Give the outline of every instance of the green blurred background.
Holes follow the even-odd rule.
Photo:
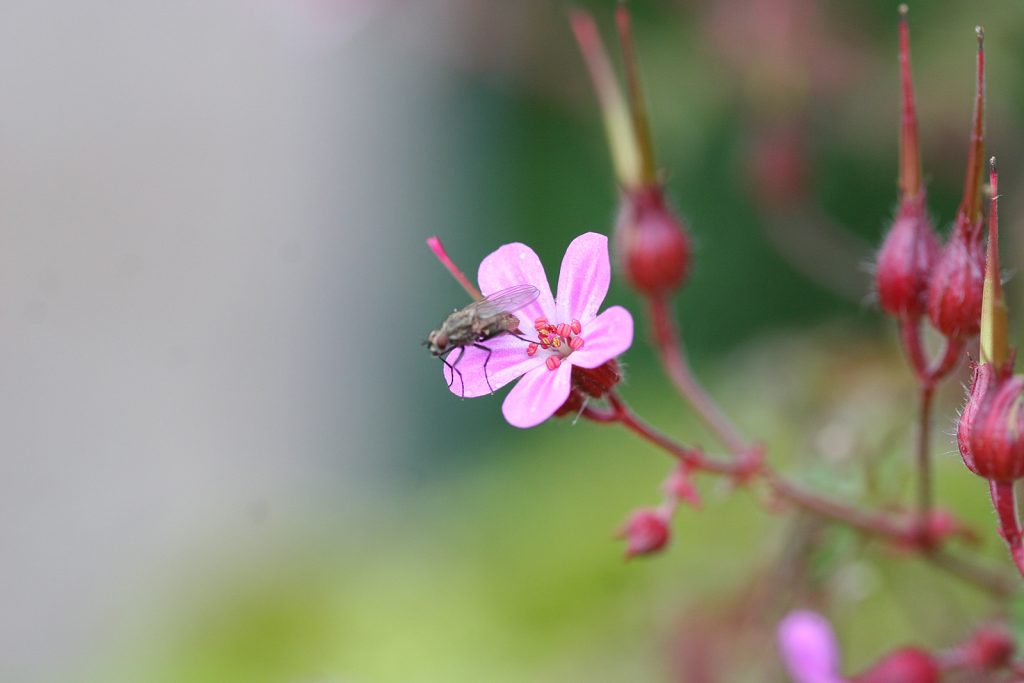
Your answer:
[[[773,625],[789,608],[815,606],[834,619],[851,672],[900,642],[947,647],[1003,605],[901,553],[788,512],[767,513],[752,494],[701,478],[704,510],[680,509],[669,549],[657,558],[625,563],[614,531],[636,507],[657,504],[668,459],[615,427],[556,420],[524,433],[502,422],[499,397],[460,401],[444,388],[439,364],[417,344],[464,296],[422,242],[437,233],[467,273],[500,244],[521,240],[537,250],[553,278],[566,244],[585,230],[609,232],[618,201],[596,102],[566,20],[567,3],[538,0],[241,0],[210,4],[191,0],[176,4],[11,3],[0,11],[0,49],[10,105],[0,116],[5,252],[0,258],[0,302],[11,323],[5,338],[0,537],[0,680],[393,683],[784,680],[774,655]],[[747,434],[767,444],[772,463],[831,494],[884,507],[908,500],[913,386],[888,322],[870,300],[869,262],[894,207],[898,93],[895,2],[784,0],[631,1],[658,162],[697,247],[693,273],[676,306],[696,371]],[[1006,264],[1022,262],[1020,130],[1024,121],[1024,8],[1008,0],[914,3],[910,19],[929,206],[944,232],[959,201],[974,83],[974,24],[985,24],[989,59],[988,150],[1001,158]],[[1009,570],[986,503],[985,485],[964,471],[949,435],[966,378],[963,369],[942,391],[935,431],[939,500],[982,531],[979,546],[960,550]],[[631,309],[639,326],[621,394],[648,420],[688,443],[715,445],[668,386],[647,344],[641,302],[616,278],[606,302]],[[594,12],[616,59],[611,0],[578,3]]]

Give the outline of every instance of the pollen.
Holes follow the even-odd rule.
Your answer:
[[[531,357],[535,356],[539,350],[544,350],[554,352],[544,360],[549,369],[556,369],[560,364],[562,359],[567,357],[573,352],[582,349],[584,345],[584,339],[579,335],[582,330],[582,323],[575,318],[569,323],[551,323],[546,317],[539,317],[533,322],[538,336],[538,342],[529,344],[526,350],[527,355]]]

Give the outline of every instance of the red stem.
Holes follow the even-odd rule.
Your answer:
[[[733,477],[736,481],[743,482],[759,478],[766,483],[777,496],[803,509],[869,534],[881,537],[918,552],[924,560],[997,596],[1004,596],[1014,591],[1002,575],[942,551],[938,546],[942,538],[929,539],[929,543],[923,543],[915,525],[905,523],[902,517],[889,513],[865,511],[806,489],[775,472],[763,461],[759,450],[748,450],[743,457],[731,462],[709,458],[700,451],[680,444],[651,427],[637,417],[619,396],[613,392],[607,396],[612,410],[603,410],[589,406],[583,409],[581,416],[600,423],[620,423],[642,438],[665,451],[692,470]]]
[[[1020,572],[1024,577],[1024,542],[1022,542],[1022,532],[1018,515],[1013,482],[1002,482],[990,481],[990,492],[993,504],[999,521],[1000,531],[1008,546],[1013,560]]]
[[[916,457],[918,492],[918,523],[921,542],[927,545],[933,541],[929,522],[931,514],[932,500],[932,483],[930,449],[931,408],[934,395],[934,388],[929,382],[923,382],[920,388],[919,403],[919,412]]]
[[[729,462],[707,458],[701,451],[679,444],[647,424],[633,413],[617,394],[611,393],[608,398],[613,410],[613,419],[608,421],[617,421],[644,439],[670,453],[682,463],[693,469],[719,474],[736,476],[742,478],[749,475],[752,468],[751,462],[740,460]]]
[[[668,299],[664,297],[649,297],[648,301],[652,323],[655,343],[667,373],[681,395],[691,406],[698,416],[728,450],[736,456],[751,452],[751,446],[721,410],[715,402],[696,379],[689,366],[679,336],[669,309]]]
[[[921,320],[920,316],[911,317],[904,315],[899,318],[899,327],[902,344],[915,373],[922,382],[928,378],[928,366],[921,338]]]

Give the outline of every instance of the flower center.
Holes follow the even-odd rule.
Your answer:
[[[568,323],[551,323],[544,317],[539,317],[533,323],[538,336],[538,343],[530,343],[526,350],[527,355],[532,357],[537,354],[539,350],[546,350],[550,352],[544,363],[549,370],[556,370],[560,365],[563,359],[584,346],[584,339],[580,334],[582,327],[580,321],[575,319]]]

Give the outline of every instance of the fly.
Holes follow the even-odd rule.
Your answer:
[[[457,369],[468,345],[487,352],[483,365],[485,381],[493,394],[486,368],[492,352],[483,342],[503,334],[510,334],[527,342],[532,341],[519,335],[520,320],[512,313],[534,301],[541,295],[536,287],[526,284],[520,284],[498,291],[451,313],[436,330],[432,331],[424,343],[433,356],[441,358],[451,372],[450,388],[454,382],[455,375],[459,374],[463,396],[465,389],[462,373]],[[448,361],[448,354],[459,348],[459,354],[453,363]]]

